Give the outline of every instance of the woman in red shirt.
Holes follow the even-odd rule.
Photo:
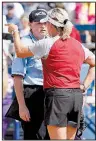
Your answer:
[[[44,80],[45,102],[45,125],[47,125],[47,128],[49,133],[50,139],[74,139],[78,126],[79,128],[81,111],[82,110],[83,98],[82,92],[88,87],[93,80],[95,75],[94,74],[95,70],[94,72],[95,61],[93,53],[91,52],[86,48],[79,42],[70,36],[70,34],[72,30],[72,24],[69,19],[68,15],[66,11],[60,8],[56,8],[54,9],[53,9],[49,12],[48,19],[43,20],[39,21],[42,23],[48,21],[48,28],[52,37],[47,38],[36,42],[26,47],[21,43],[18,31],[17,26],[13,25],[14,24],[9,25],[9,33],[13,32],[14,39],[15,49],[17,56],[22,58],[32,56],[42,59],[43,69]],[[90,67],[88,74],[83,84],[80,84],[80,74],[81,66],[83,62],[87,63],[91,66]],[[55,30],[53,35],[51,31]]]

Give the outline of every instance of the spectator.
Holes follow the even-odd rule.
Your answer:
[[[14,3],[14,6],[15,16],[20,19],[23,14],[24,14],[24,10],[23,6],[19,3]],[[19,10],[18,11],[18,9],[19,9]]]
[[[4,25],[7,24],[6,17],[7,16],[3,15],[3,33],[8,33],[8,28]]]
[[[8,46],[6,42],[7,41],[3,39],[3,99],[6,95],[8,86],[8,69],[7,62],[8,50]],[[6,33],[8,33],[8,28],[4,25],[7,24],[6,17],[7,16],[3,15],[3,34]]]
[[[79,31],[73,26],[72,31],[70,35],[70,36],[74,38],[80,42],[81,42],[81,39]]]
[[[95,6],[96,8],[95,3],[88,3],[88,23],[93,24],[95,24]]]
[[[11,77],[9,76],[8,71],[8,57],[9,53],[8,50],[9,46],[10,42],[9,44],[10,41],[3,40],[3,103],[2,101],[3,107],[3,111],[2,116],[3,122],[2,120],[3,124],[3,130],[2,128],[3,132],[3,140],[7,130],[7,128],[10,122],[10,119],[7,119],[5,116],[6,113],[11,103],[12,97],[13,85],[13,81]]]
[[[55,8],[55,3],[49,2],[47,3],[40,3],[38,7],[38,9],[43,8],[41,9],[46,9],[48,11],[53,8]]]
[[[28,15],[32,12],[30,11],[36,10],[39,5],[39,3],[27,2],[28,3],[24,3],[24,9],[26,14]]]
[[[28,35],[30,30],[29,24],[29,20],[27,16],[26,15],[22,15],[24,16],[21,16],[20,21],[21,19],[22,30],[20,32],[20,37],[22,37]]]
[[[6,17],[7,23],[12,23],[17,25],[20,30],[20,22],[19,17],[18,19],[15,15],[15,11],[14,4],[9,3],[7,6],[7,13]]]
[[[6,95],[8,86],[8,71],[7,60],[7,56],[4,49],[3,50],[3,99]]]

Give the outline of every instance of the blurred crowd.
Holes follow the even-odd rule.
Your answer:
[[[56,3],[49,2],[43,3],[42,2],[38,3],[29,2],[25,3],[24,2],[12,3],[8,3],[4,2],[2,3],[3,15],[3,96],[4,100],[3,101],[3,105],[5,106],[4,113],[5,115],[5,112],[8,108],[7,104],[8,105],[10,105],[12,99],[12,95],[10,95],[13,91],[13,83],[10,70],[11,70],[11,65],[13,58],[14,55],[13,40],[12,36],[8,33],[8,30],[5,24],[10,23],[12,23],[18,25],[20,33],[20,37],[27,36],[30,30],[29,26],[29,22],[28,17],[31,12],[32,11],[36,9],[46,9],[47,11],[53,8],[58,7],[65,9],[69,14],[71,20],[73,24],[95,24],[95,3]],[[85,31],[81,32],[77,31],[76,32],[79,32],[80,36],[83,35],[87,37],[84,39],[80,38],[81,42],[86,43],[90,43],[95,42],[95,35],[94,31]],[[7,126],[7,124],[4,129],[5,132],[5,130]],[[75,29],[74,30],[73,34],[74,32],[75,34]],[[8,102],[9,99],[9,104]],[[6,107],[7,105],[7,109]]]
[[[26,3],[20,2],[18,3],[3,3],[3,15],[6,15],[7,21],[8,22],[12,22],[18,24],[19,24],[19,21],[21,17],[24,13],[26,13],[27,17],[32,10],[33,10],[42,8],[47,10],[47,11],[51,9],[52,8],[59,7],[63,8],[68,12],[73,23],[86,24],[94,24],[95,22],[95,3],[85,3],[87,2],[83,3],[54,3],[50,2],[42,3],[43,2],[37,3],[28,2]],[[14,16],[11,16],[11,15],[13,15],[14,13]],[[10,20],[10,16],[12,17],[11,18]]]
[[[30,2],[24,3],[20,2],[16,3],[9,3],[3,2],[3,26],[6,23],[13,23],[17,25],[18,25],[20,33],[20,37],[27,35],[30,29],[29,30],[28,21],[28,17],[31,11],[42,8],[47,10],[47,11],[51,9],[51,8],[58,7],[65,9],[68,13],[73,24],[95,24],[95,3],[53,3],[49,2],[43,3],[34,3]],[[83,34],[87,36],[86,41],[83,40],[83,42],[88,42],[92,41],[89,31],[85,31],[81,34]],[[8,32],[6,27],[4,27],[3,30],[4,33]],[[92,32],[91,34],[93,34]]]
[[[58,7],[65,9],[68,13],[71,20],[73,24],[95,24],[95,3],[54,3],[50,2],[42,3],[35,3],[29,2],[25,3],[21,2],[15,3],[9,3],[3,2],[2,6],[3,8],[3,25],[6,23],[12,23],[18,25],[20,33],[20,37],[27,35],[30,29],[29,28],[28,21],[28,17],[31,11],[42,8],[47,10],[47,11],[51,9],[51,8]],[[86,31],[84,31],[81,33],[83,38],[81,38],[83,42],[88,42],[88,43],[92,41],[94,42],[95,38],[95,34],[92,32]],[[3,27],[3,33],[4,33],[8,32],[6,27],[4,26]]]

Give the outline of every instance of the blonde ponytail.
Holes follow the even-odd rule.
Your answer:
[[[73,24],[68,20],[64,26],[62,33],[61,39],[64,40],[70,37],[70,35],[72,31]]]
[[[61,8],[53,8],[55,9],[51,9],[48,13],[49,16],[48,21],[56,27],[62,40],[64,40],[70,37],[70,33],[71,35],[73,25],[69,19],[68,13],[63,9]]]

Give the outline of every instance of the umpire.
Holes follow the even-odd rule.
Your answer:
[[[41,139],[49,139],[49,138],[46,127],[45,127],[43,123],[44,115],[44,99],[43,84],[42,67],[41,60],[38,60],[33,57],[24,58],[24,59],[19,58],[15,57],[15,58],[12,65],[12,74],[14,82],[14,86],[16,94],[16,96],[14,100],[6,115],[8,117],[10,117],[21,121],[21,123],[24,133],[24,140],[31,140],[36,139],[34,140]],[[26,45],[30,45],[31,43],[36,41],[39,39],[44,38],[45,34],[47,37],[47,30],[46,23],[40,23],[40,20],[47,17],[47,13],[46,11],[42,9],[38,9],[31,12],[29,16],[30,32],[28,36],[22,38],[22,42]],[[23,90],[24,87],[24,92]]]

